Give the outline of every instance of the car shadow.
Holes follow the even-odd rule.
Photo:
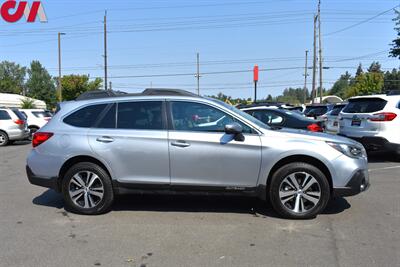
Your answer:
[[[281,218],[273,209],[269,202],[262,201],[256,198],[239,196],[218,196],[186,195],[172,195],[150,194],[145,194],[141,195],[121,195],[116,197],[111,211],[140,211],[163,212],[189,212],[194,213],[198,212],[207,213],[229,213],[248,214],[252,216],[265,218],[269,217],[274,218]],[[63,200],[61,194],[49,189],[33,199],[33,204],[37,205],[50,207],[60,209],[64,207]],[[345,198],[335,198],[330,201],[327,207],[321,214],[338,214],[351,207]]]
[[[368,162],[371,163],[376,163],[393,162],[400,162],[400,157],[395,155],[394,153],[382,152],[371,152],[369,153],[368,154]]]
[[[16,141],[11,145],[16,146],[21,146],[31,144],[31,141],[27,140],[23,140],[25,141]]]
[[[53,190],[49,189],[50,190],[47,190],[40,195],[36,197],[32,200],[32,203],[36,205],[43,206],[51,207],[59,209],[63,208],[64,206],[63,200],[61,194],[58,193]]]

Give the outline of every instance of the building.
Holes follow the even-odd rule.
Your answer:
[[[16,94],[14,94],[0,93],[0,106],[7,107],[21,108],[22,100],[26,99],[26,98],[34,100],[34,102],[35,108],[42,109],[46,109],[46,103],[43,101],[34,99],[20,95]]]

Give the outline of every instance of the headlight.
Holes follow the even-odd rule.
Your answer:
[[[365,149],[363,147],[341,143],[327,142],[328,145],[347,156],[353,158],[367,158],[367,154]]]

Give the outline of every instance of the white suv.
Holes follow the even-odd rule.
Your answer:
[[[370,95],[351,98],[347,106],[341,111],[339,121],[340,125],[339,134],[345,136],[349,137],[361,142],[367,150],[372,151],[380,150],[394,152],[400,155],[400,95]]]
[[[49,111],[46,111],[42,109],[20,109],[20,112],[26,117],[29,130],[30,130],[31,134],[34,133],[41,128],[51,119],[52,115]]]

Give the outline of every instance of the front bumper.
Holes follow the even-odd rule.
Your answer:
[[[26,166],[26,171],[28,179],[31,184],[48,188],[52,189],[56,191],[60,191],[60,189],[58,181],[58,177],[47,178],[41,177],[36,176],[29,167],[30,166]]]
[[[365,191],[369,189],[370,186],[369,179],[367,171],[359,170],[352,177],[345,187],[339,188],[334,188],[333,191],[333,195],[337,197],[353,196]]]

